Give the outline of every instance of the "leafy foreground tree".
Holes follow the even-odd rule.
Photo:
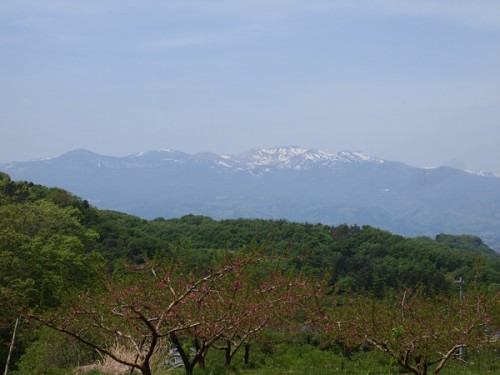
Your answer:
[[[161,267],[148,264],[141,266],[128,266],[127,271],[107,282],[100,293],[83,293],[74,302],[55,314],[45,315],[30,314],[32,319],[46,326],[71,336],[86,345],[124,365],[137,369],[145,375],[152,374],[151,360],[162,340],[169,340],[176,346],[184,361],[186,373],[191,374],[195,365],[202,362],[209,348],[219,339],[232,337],[231,332],[246,332],[246,339],[253,332],[262,328],[269,319],[271,304],[281,302],[274,291],[292,285],[279,279],[265,277],[272,285],[258,281],[252,287],[253,292],[258,285],[259,292],[271,296],[262,302],[259,296],[257,301],[247,292],[248,299],[244,304],[241,297],[231,302],[227,293],[228,282],[243,289],[249,286],[248,269],[253,272],[262,259],[257,253],[225,258],[224,264],[203,276],[187,275],[173,265]],[[186,339],[195,340],[196,352],[190,356],[183,345]],[[135,350],[135,359],[114,350],[117,346]],[[291,298],[283,297],[289,303]]]
[[[97,237],[96,233],[83,226],[80,221],[81,216],[79,211],[71,207],[62,208],[48,201],[44,201],[13,203],[9,201],[2,203],[2,194],[0,194],[0,368],[9,368],[8,357],[14,364],[18,355],[23,352],[25,344],[31,340],[29,333],[24,328],[22,316],[26,310],[37,308],[39,312],[57,307],[66,296],[76,292],[93,283],[100,267],[99,257],[91,251]],[[9,341],[12,356],[3,353]]]
[[[472,350],[481,348],[489,344],[498,324],[498,296],[484,295],[474,292],[464,294],[462,299],[454,298],[431,298],[420,292],[407,291],[401,294],[381,299],[372,299],[361,296],[354,296],[340,303],[326,315],[326,330],[331,336],[350,346],[366,344],[391,356],[400,366],[417,375],[424,375],[431,371],[435,375],[443,369],[448,360],[465,348]]]
[[[42,201],[34,203],[0,206],[0,297],[12,302],[10,311],[2,309],[3,314],[14,316],[29,307],[38,307],[49,308],[57,306],[69,290],[76,290],[82,285],[87,285],[92,281],[93,272],[89,271],[95,261],[92,254],[88,251],[96,237],[96,233],[83,227],[78,220],[78,211],[71,208],[62,209],[49,202]]]

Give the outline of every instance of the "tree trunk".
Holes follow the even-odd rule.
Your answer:
[[[13,333],[9,349],[8,355],[5,366],[4,375],[7,375],[9,367],[11,357],[15,341],[16,334],[18,326],[20,319],[19,315],[16,319]]]
[[[232,357],[231,352],[231,342],[229,341],[227,341],[227,345],[225,349],[225,365],[228,366],[230,365]]]
[[[140,369],[142,373],[142,375],[152,375],[152,374],[149,363],[145,363]]]
[[[184,365],[185,371],[187,375],[191,375],[193,372],[194,365],[191,363],[190,359],[183,349],[182,345],[177,336],[174,332],[170,334],[170,339],[177,349],[180,355]]]
[[[198,339],[195,339],[194,341],[196,352],[197,353],[196,356],[200,355],[198,360],[199,366],[201,369],[205,369],[206,368],[205,363],[204,353],[199,354],[201,349],[201,345]],[[196,360],[196,357],[195,358]]]
[[[250,344],[248,343],[245,344],[244,362],[246,364],[250,363],[249,362],[250,348]]]
[[[143,345],[144,345],[146,338],[147,337],[144,337],[141,342],[139,349],[140,350],[142,350]],[[138,353],[135,358],[134,363],[138,363],[137,362],[139,358],[140,354]],[[133,373],[135,369],[135,367],[131,367],[130,372],[130,374],[134,374]]]
[[[185,352],[179,339],[175,333],[170,333],[170,339],[177,349],[180,355],[184,365],[186,375],[192,375],[195,365],[199,362],[201,368],[204,368],[205,363],[204,362],[204,357],[206,354],[206,349],[201,353],[197,352],[197,354],[192,358],[190,358],[188,353]],[[195,346],[201,348],[200,343],[195,340]]]

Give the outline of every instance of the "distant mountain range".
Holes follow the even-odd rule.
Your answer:
[[[0,164],[0,169],[16,180],[27,180],[46,185],[62,187],[80,196],[100,208],[117,210],[150,219],[158,217],[170,218],[190,214],[201,214],[216,218],[270,218],[313,223],[370,225],[408,236],[469,233],[477,235],[496,250],[500,250],[500,175],[474,173],[446,167],[427,169],[417,168],[398,162],[382,160],[359,152],[330,153],[296,147],[255,149],[239,155],[219,155],[211,153],[190,154],[172,150],[150,151],[123,157],[115,157],[99,155],[86,150],[75,150],[58,157],[50,159]]]

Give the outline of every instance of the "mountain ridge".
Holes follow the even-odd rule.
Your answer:
[[[296,146],[284,146],[286,147],[263,148],[254,148],[247,152],[234,155],[218,154],[211,152],[200,152],[192,154],[181,151],[166,149],[145,151],[123,156],[112,156],[101,154],[85,149],[78,149],[72,150],[55,157],[25,161],[14,161],[6,163],[0,163],[0,168],[9,169],[28,163],[51,163],[66,159],[92,159],[96,161],[113,161],[136,162],[140,160],[147,161],[154,161],[156,166],[159,162],[173,161],[180,163],[188,161],[216,161],[221,166],[227,168],[242,169],[242,165],[248,167],[244,169],[253,169],[265,166],[272,166],[280,168],[300,169],[299,166],[307,167],[313,164],[319,164],[330,166],[346,163],[364,162],[384,163],[389,161],[374,157],[360,151],[343,151],[332,153],[311,149],[307,149]]]
[[[15,161],[0,163],[0,168],[9,169],[26,163],[39,162],[50,162],[61,159],[77,157],[90,157],[105,160],[125,160],[130,161],[135,160],[172,161],[181,163],[187,160],[217,160],[220,166],[225,167],[241,168],[241,164],[248,164],[251,169],[258,166],[270,165],[282,168],[291,168],[300,169],[292,162],[299,160],[300,164],[306,166],[315,163],[331,166],[346,163],[356,163],[371,162],[379,164],[388,163],[396,163],[411,168],[426,170],[432,170],[442,168],[447,168],[485,177],[500,178],[500,174],[484,171],[477,171],[446,166],[426,167],[417,167],[406,163],[378,158],[360,151],[343,150],[335,153],[303,148],[299,146],[283,146],[279,147],[254,148],[246,152],[233,155],[210,152],[198,152],[193,154],[177,150],[165,149],[143,151],[123,156],[112,156],[98,153],[84,148],[74,149],[57,156],[39,159],[34,159],[26,161]],[[165,156],[158,160],[155,156]],[[273,159],[274,154],[278,156]],[[228,164],[233,161],[233,165]]]

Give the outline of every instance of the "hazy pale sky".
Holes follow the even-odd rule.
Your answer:
[[[401,161],[416,166],[449,166],[500,173],[500,1],[496,0],[83,0],[1,0],[0,9],[0,162],[19,161],[56,156],[78,147],[104,154],[120,156],[148,150],[169,148],[193,153],[201,151],[235,154],[257,147],[294,145],[326,151],[359,150],[384,159]]]

